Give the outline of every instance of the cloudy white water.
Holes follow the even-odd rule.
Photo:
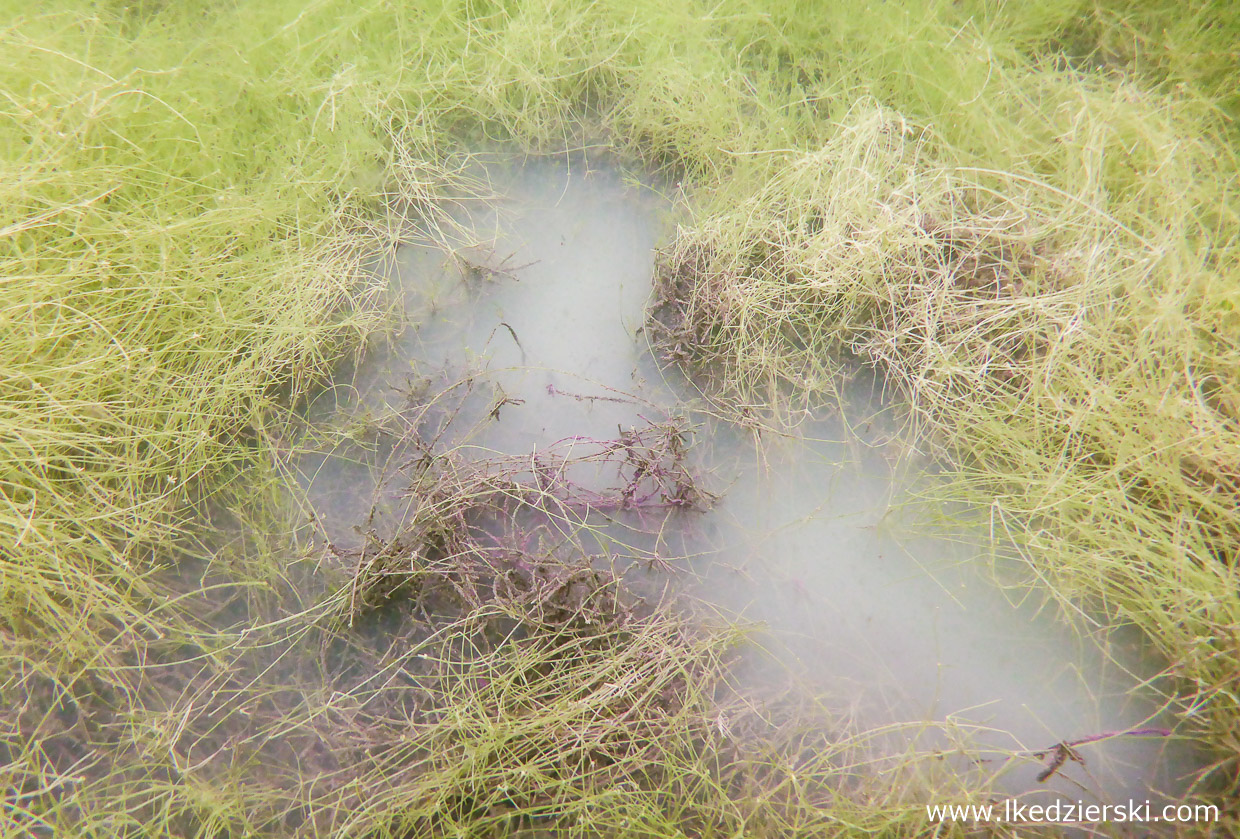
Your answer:
[[[1152,699],[1134,687],[1159,667],[1139,658],[1136,639],[1074,632],[1033,601],[1018,605],[989,580],[986,511],[955,511],[954,519],[974,519],[975,526],[934,526],[929,505],[911,503],[910,493],[926,479],[870,387],[859,377],[846,415],[808,421],[795,438],[734,428],[694,412],[693,391],[672,372],[661,372],[639,332],[650,292],[655,246],[664,234],[669,202],[655,189],[626,181],[614,168],[561,159],[494,162],[483,170],[494,196],[460,205],[460,215],[485,243],[451,257],[432,246],[404,246],[391,266],[392,281],[404,296],[412,325],[317,400],[311,415],[321,419],[365,405],[397,411],[435,394],[446,407],[469,393],[439,441],[476,457],[569,451],[672,416],[687,416],[696,429],[694,460],[720,498],[708,513],[672,517],[659,539],[644,539],[644,547],[674,561],[686,591],[738,617],[762,623],[754,641],[775,652],[781,667],[854,714],[859,726],[930,720],[982,727],[977,741],[993,749],[1034,750],[1099,734],[1160,726]],[[1121,801],[1175,789],[1192,758],[1166,737],[1128,737],[1080,746],[1084,766],[1071,761],[1048,784],[1074,800]],[[301,459],[307,497],[333,539],[344,540],[375,504],[399,518],[398,496],[376,489],[376,474],[392,462],[390,446],[359,459],[357,447],[344,447],[334,455]],[[1010,793],[1034,789],[1043,764],[1032,758],[982,764],[1006,772],[1002,784]],[[888,737],[894,747],[905,737],[927,747],[947,741],[911,726]],[[433,435],[447,419],[446,411],[419,431]],[[753,667],[752,679],[773,678],[771,667]],[[617,539],[641,542],[641,536],[617,532]]]

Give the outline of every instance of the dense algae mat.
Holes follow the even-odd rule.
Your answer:
[[[286,431],[288,401],[379,322],[378,291],[362,279],[364,258],[388,240],[387,204],[435,223],[435,198],[451,184],[450,137],[488,137],[547,152],[588,143],[608,145],[679,179],[701,209],[672,246],[664,274],[668,347],[710,374],[723,408],[785,419],[829,396],[840,352],[872,361],[917,404],[927,435],[954,470],[944,492],[991,506],[996,532],[1017,544],[1031,582],[1077,620],[1135,625],[1173,665],[1185,729],[1217,760],[1203,788],[1234,818],[1240,647],[1236,515],[1240,476],[1237,320],[1234,11],[1147,4],[996,9],[943,3],[899,10],[673,5],[366,7],[326,3],[233,8],[101,4],[37,16],[11,4],[3,33],[0,255],[4,265],[2,494],[3,772],[6,835],[237,835],[307,831],[387,835],[515,829],[639,834],[933,832],[910,774],[858,778],[828,727],[811,742],[768,719],[788,739],[771,757],[730,759],[690,717],[718,673],[721,640],[671,634],[670,618],[633,615],[574,641],[560,630],[513,646],[484,686],[463,673],[493,651],[469,605],[444,618],[464,644],[418,687],[352,683],[331,669],[349,656],[348,580],[271,525],[260,484]],[[618,687],[595,697],[642,707],[650,751],[617,745],[623,726],[600,733],[589,702],[558,718],[554,699],[580,666]],[[456,760],[417,775],[416,734],[390,737],[380,723],[413,715],[415,689],[443,695]],[[231,551],[198,548],[187,532],[206,506],[238,510],[246,536]],[[495,755],[549,755],[555,770],[494,783]],[[322,668],[299,675],[278,670],[285,644],[323,644]],[[599,744],[629,776],[595,774],[588,754],[563,744]],[[680,671],[641,668],[623,655],[630,649],[681,659]],[[520,596],[485,602],[516,623],[532,620]],[[639,705],[648,688],[676,692],[672,705]],[[285,772],[264,782],[257,767],[276,764]],[[613,666],[642,678],[613,680]]]

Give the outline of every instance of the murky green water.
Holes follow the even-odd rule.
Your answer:
[[[762,623],[754,641],[775,653],[778,668],[757,656],[744,674],[756,682],[791,674],[852,712],[859,726],[939,720],[984,728],[976,742],[991,749],[1034,750],[1093,735],[1161,725],[1154,701],[1133,687],[1160,669],[1137,653],[1138,640],[1113,633],[1082,637],[1030,603],[1016,604],[985,576],[990,522],[986,511],[953,511],[951,518],[975,523],[934,526],[929,506],[911,503],[927,467],[900,437],[896,414],[865,375],[856,377],[845,414],[809,420],[795,438],[741,428],[710,418],[700,397],[676,370],[661,371],[641,334],[657,242],[666,234],[669,201],[650,186],[629,183],[613,168],[560,159],[494,163],[485,168],[495,199],[463,203],[457,211],[489,245],[467,249],[451,260],[431,245],[402,247],[389,271],[412,319],[409,327],[314,400],[310,418],[325,425],[364,412],[417,419],[382,436],[298,459],[306,496],[330,539],[341,544],[357,540],[356,524],[395,529],[404,511],[400,472],[427,439],[480,461],[500,454],[528,457],[531,475],[545,464],[599,452],[628,432],[678,418],[695,445],[689,458],[719,499],[709,511],[695,514],[660,503],[605,504],[617,476],[615,463],[577,463],[563,476],[583,503],[573,510],[596,525],[598,552],[632,564],[648,584],[665,582],[734,616]],[[1080,747],[1084,766],[1070,762],[1047,785],[1074,799],[1120,801],[1174,788],[1192,761],[1168,739],[1124,737]],[[1010,793],[1034,789],[1043,764],[1033,759],[983,764],[1008,769],[1002,784]],[[892,747],[947,743],[937,730],[911,724],[888,735]],[[561,511],[555,526],[568,527],[573,517]]]

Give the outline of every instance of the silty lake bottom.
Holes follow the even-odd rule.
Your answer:
[[[490,155],[468,169],[481,193],[447,208],[460,230],[405,230],[406,243],[378,267],[403,303],[404,326],[310,399],[305,418],[317,429],[342,428],[360,417],[398,416],[423,405],[415,429],[366,447],[349,441],[299,451],[287,464],[322,534],[335,545],[356,545],[363,532],[395,534],[407,512],[411,438],[471,461],[519,463],[530,484],[554,480],[571,492],[556,494],[542,516],[525,516],[530,532],[576,539],[650,598],[674,598],[753,626],[733,676],[756,689],[786,681],[838,710],[855,730],[873,730],[875,750],[942,750],[954,768],[1003,794],[1108,804],[1176,796],[1197,764],[1189,747],[1156,731],[1172,725],[1156,699],[1160,663],[1142,656],[1136,635],[1100,629],[1083,616],[1071,628],[1035,595],[1003,590],[994,582],[989,511],[943,508],[917,498],[935,475],[908,435],[898,396],[885,393],[873,374],[857,370],[838,409],[818,411],[789,434],[736,425],[719,416],[681,370],[659,363],[644,330],[658,245],[672,235],[673,185],[651,186],[606,162]],[[1144,732],[1084,742],[1043,782],[1055,745],[1121,732]],[[678,463],[660,468],[652,460],[671,451]]]

